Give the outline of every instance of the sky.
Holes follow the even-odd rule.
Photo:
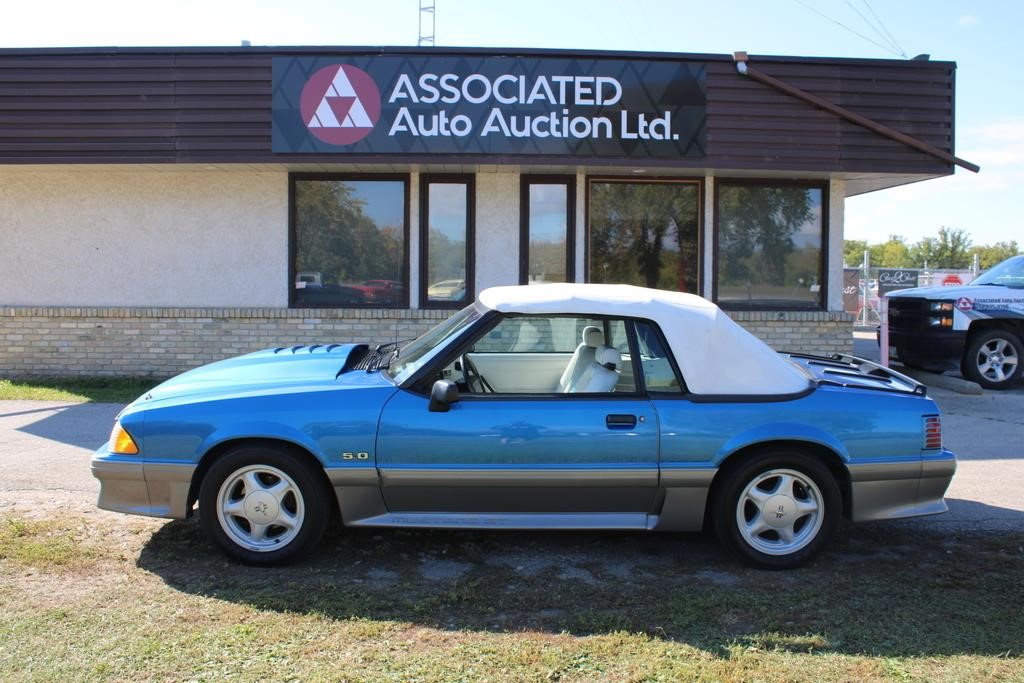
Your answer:
[[[978,175],[959,168],[953,176],[850,198],[846,205],[845,237],[880,242],[895,234],[913,243],[945,226],[966,230],[976,245],[1016,239],[1024,248],[1024,220],[1015,193],[1024,181],[1024,74],[1016,60],[1017,41],[1024,21],[1024,2],[1005,0],[978,2],[943,0],[731,0],[724,2],[706,0],[435,0],[437,46],[523,47],[658,51],[728,54],[741,49],[751,54],[875,58],[904,58],[928,52],[934,60],[956,61],[956,155],[983,167]],[[244,39],[255,45],[416,45],[419,33],[419,0],[161,0],[54,0],[32,3],[5,1],[2,6],[0,47],[237,45]]]

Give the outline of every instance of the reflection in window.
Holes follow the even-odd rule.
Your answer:
[[[655,392],[681,393],[682,389],[671,363],[667,349],[653,323],[638,321],[635,326],[646,390]]]
[[[467,284],[468,258],[471,242],[471,222],[470,209],[471,183],[467,180],[450,176],[443,179],[424,177],[422,196],[425,206],[423,217],[426,229],[422,234],[422,246],[425,256],[423,280],[424,306],[462,306],[472,294]]]
[[[523,176],[523,197],[525,205],[521,244],[522,254],[520,280],[522,284],[535,284],[551,282],[567,282],[571,280],[570,247],[570,232],[572,224],[572,203],[575,183],[572,179],[551,179]]]
[[[400,179],[372,180],[294,179],[294,304],[300,306],[326,307],[355,306],[394,307],[404,306],[406,301],[405,262],[406,182]]]
[[[687,292],[698,292],[699,184],[691,182],[625,182],[600,180],[590,184],[590,258],[589,281],[599,283],[620,283]]]
[[[784,185],[750,185],[722,182],[718,192],[717,299],[720,304],[766,308],[789,307],[820,308],[823,304],[821,287],[823,222],[822,215],[823,190],[819,187]]]

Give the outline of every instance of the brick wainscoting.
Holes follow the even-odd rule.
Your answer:
[[[0,377],[109,376],[140,376],[167,377],[208,362],[265,348],[310,343],[327,343],[371,340],[378,342],[415,337],[449,315],[451,311],[423,310],[332,309],[83,308],[4,308],[0,309]],[[776,349],[817,353],[849,352],[852,347],[852,315],[832,312],[731,312],[735,320]]]

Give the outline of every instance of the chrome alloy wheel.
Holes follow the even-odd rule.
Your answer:
[[[975,361],[979,374],[993,382],[1005,382],[1014,372],[1019,362],[1016,350],[1006,339],[996,337],[983,344],[978,351]]]
[[[744,541],[759,552],[769,555],[779,556],[792,554],[807,546],[817,535],[822,526],[824,509],[823,496],[815,482],[808,476],[792,469],[773,469],[758,474],[744,488],[738,499],[736,510],[737,527]]]
[[[282,548],[297,536],[302,527],[305,516],[305,507],[302,495],[294,480],[281,470],[270,465],[250,465],[237,470],[227,477],[220,487],[217,498],[217,513],[219,522],[223,530],[232,541],[245,549],[257,552],[267,552]]]

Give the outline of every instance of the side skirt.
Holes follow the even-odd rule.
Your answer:
[[[535,530],[539,529],[578,530],[644,530],[652,527],[657,518],[643,513],[513,513],[491,514],[425,513],[407,513],[388,513],[349,522],[351,526],[428,528],[470,528]]]

